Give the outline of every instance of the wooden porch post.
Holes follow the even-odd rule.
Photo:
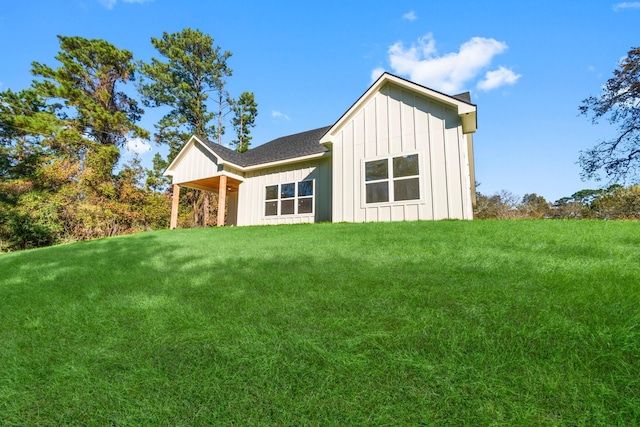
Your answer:
[[[180,186],[178,184],[174,184],[173,186],[172,207],[171,212],[170,229],[174,229],[177,228],[178,211],[179,205]]]
[[[225,222],[225,217],[227,182],[227,175],[221,175],[219,182],[218,204],[217,219],[217,227],[224,226]]]

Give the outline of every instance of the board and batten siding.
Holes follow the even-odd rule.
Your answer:
[[[237,225],[241,226],[248,225],[267,225],[305,223],[331,221],[332,208],[331,203],[331,157],[302,162],[297,164],[290,164],[272,168],[246,172],[244,182],[240,183],[237,213]],[[314,200],[313,213],[303,214],[265,216],[266,186],[298,182],[305,180],[314,180]]]
[[[192,147],[184,152],[184,156],[179,163],[179,167],[174,170],[172,180],[173,184],[180,184],[201,179],[209,178],[218,174],[217,158],[212,154],[199,143],[194,143]]]
[[[333,171],[333,222],[354,222],[453,219],[472,219],[471,179],[470,175],[467,138],[463,133],[460,119],[456,111],[445,104],[392,84],[387,84],[347,120],[334,136],[332,143]],[[365,161],[418,153],[420,181],[420,200],[415,200],[370,204],[365,204],[364,165]]]

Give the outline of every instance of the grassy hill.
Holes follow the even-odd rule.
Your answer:
[[[0,425],[13,425],[625,425],[640,424],[640,224],[636,222],[492,221],[448,221],[374,224],[332,224],[162,231],[0,255]]]

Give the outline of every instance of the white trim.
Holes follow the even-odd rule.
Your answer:
[[[216,176],[220,176],[224,175],[231,178],[235,179],[243,183],[246,179],[246,177],[237,174],[231,171],[227,170],[223,168],[224,169],[217,174],[219,175],[214,175],[214,177]]]
[[[218,160],[217,164],[221,164],[222,160],[221,157],[214,152],[195,135],[192,135],[187,142],[181,149],[177,155],[166,169],[162,176],[173,176],[174,174],[173,168],[179,163],[189,150],[191,146],[195,144],[194,140],[198,142],[209,152]]]
[[[242,166],[224,159],[212,150],[195,135],[193,135],[166,169],[162,176],[174,176],[174,169],[182,160],[186,154],[197,142],[217,159],[217,166],[229,166],[241,172],[247,172],[291,164],[302,162],[319,158],[332,156],[330,152],[322,152],[299,157],[295,157],[271,162],[248,166]],[[223,171],[213,176],[227,175],[239,180],[244,180],[244,177],[229,171]]]
[[[227,161],[221,159],[219,164],[224,165],[229,165],[234,167],[241,171],[246,172],[269,168],[290,164],[302,162],[326,156],[330,156],[330,152],[321,152],[323,153],[318,153],[304,156],[291,158],[272,162],[254,165],[243,167]]]
[[[463,133],[472,133],[476,131],[477,125],[476,106],[459,100],[455,98],[385,72],[369,88],[343,115],[325,134],[320,140],[320,144],[330,148],[333,142],[334,135],[351,119],[353,115],[360,111],[362,105],[366,104],[375,94],[381,91],[384,85],[391,83],[401,87],[409,89],[424,96],[437,100],[446,105],[454,108],[461,120]]]

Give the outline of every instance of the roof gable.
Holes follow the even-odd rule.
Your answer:
[[[476,105],[470,102],[470,96],[468,92],[462,93],[457,95],[451,96],[426,87],[386,72],[385,71],[365,92],[338,120],[326,133],[320,141],[321,144],[330,145],[332,136],[340,130],[350,119],[357,112],[377,93],[387,84],[394,84],[406,89],[413,91],[429,98],[437,100],[455,109],[461,120],[464,133],[474,133],[477,127]]]
[[[311,156],[322,155],[328,150],[318,142],[331,126],[321,128],[282,137],[273,140],[242,153],[233,150],[196,135],[192,136],[166,170],[164,175],[171,175],[183,158],[196,143],[200,145],[218,159],[216,164],[230,164],[240,169],[253,168],[263,165],[290,161]]]
[[[201,142],[194,134],[180,150],[176,156],[165,170],[163,174],[165,176],[170,176],[174,174],[178,166],[193,148],[196,143]],[[211,152],[211,154],[215,156],[215,153]]]

